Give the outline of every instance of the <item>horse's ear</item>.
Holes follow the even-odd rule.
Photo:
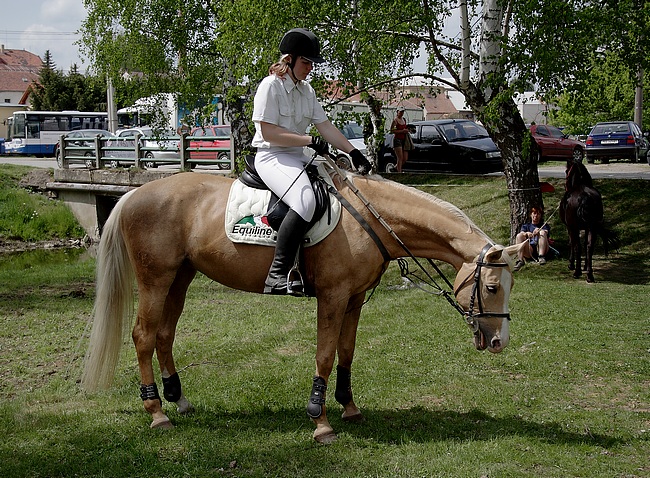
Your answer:
[[[499,260],[497,259],[503,258],[504,261],[509,262],[516,257],[518,253],[524,246],[528,244],[529,240],[527,240],[519,244],[516,244],[505,247],[499,250],[493,250],[489,255],[488,253],[488,258],[493,259],[489,262],[495,262]]]

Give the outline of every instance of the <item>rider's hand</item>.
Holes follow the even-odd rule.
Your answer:
[[[329,153],[329,145],[325,142],[323,138],[316,136],[311,136],[311,143],[307,146],[314,150],[318,155],[322,156]]]
[[[357,149],[353,149],[349,154],[351,158],[353,164],[361,175],[365,175],[371,172],[372,167],[370,163],[362,153]]]

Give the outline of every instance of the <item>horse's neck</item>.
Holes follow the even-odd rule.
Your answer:
[[[458,208],[447,202],[413,188],[407,187],[391,181],[369,181],[362,192],[379,211],[382,216],[408,248],[416,257],[429,258],[444,261],[459,269],[463,263],[473,261],[487,243],[492,241]],[[404,256],[403,251],[397,249],[397,254]]]

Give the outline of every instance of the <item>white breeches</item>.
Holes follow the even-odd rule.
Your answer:
[[[306,221],[311,221],[315,212],[316,201],[314,193],[307,174],[303,169],[309,158],[303,155],[292,152],[258,151],[255,158],[255,166],[259,175],[270,189]]]

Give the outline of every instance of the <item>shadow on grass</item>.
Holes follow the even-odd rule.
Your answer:
[[[171,410],[169,415],[177,428],[173,430],[152,430],[148,428],[149,417],[144,411],[116,410],[101,418],[83,417],[84,413],[58,414],[41,411],[24,414],[18,419],[6,416],[3,425],[13,438],[0,444],[0,454],[12,458],[0,464],[1,476],[68,476],[82,470],[86,476],[154,476],[164,470],[172,475],[177,471],[196,473],[215,471],[234,458],[245,461],[250,469],[264,469],[272,463],[294,462],[305,471],[313,466],[315,473],[331,455],[323,450],[310,457],[308,452],[317,448],[311,437],[314,428],[301,407],[272,409],[263,407],[252,411],[216,412],[199,409],[192,414],[181,416]],[[517,437],[551,445],[580,447],[587,445],[608,448],[627,445],[623,439],[611,436],[567,431],[558,423],[540,423],[513,416],[495,417],[475,409],[467,412],[427,410],[421,407],[399,410],[373,409],[366,412],[366,421],[359,424],[341,422],[339,407],[332,407],[330,420],[335,429],[348,444],[346,436],[357,442],[393,445],[408,443],[455,442],[490,442]],[[38,436],[51,437],[44,440],[34,440],[34,428],[39,430]],[[339,453],[335,453],[338,466],[348,466],[341,463]]]

